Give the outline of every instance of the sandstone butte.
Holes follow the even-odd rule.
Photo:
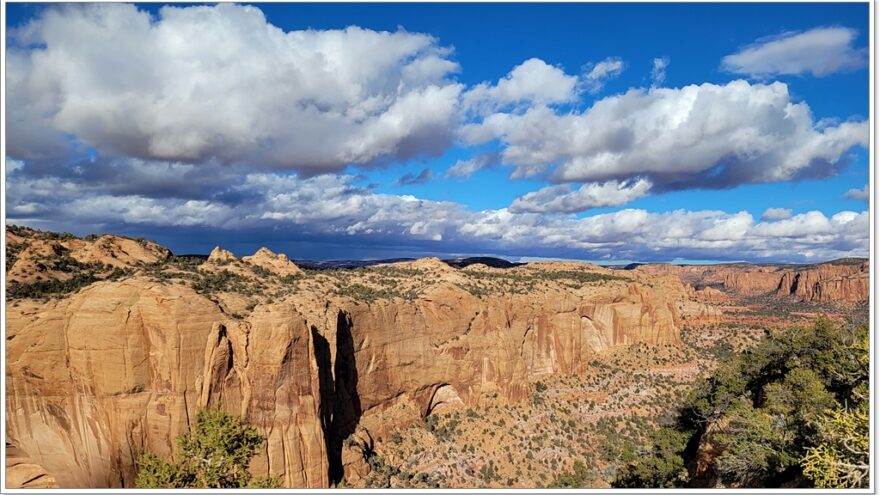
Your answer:
[[[685,283],[702,290],[713,289],[725,289],[737,294],[747,296],[756,296],[772,294],[776,297],[793,297],[801,301],[849,301],[854,302],[867,300],[869,295],[869,261],[862,259],[842,259],[831,262],[814,265],[795,266],[789,265],[753,265],[739,263],[735,264],[700,266],[695,265],[685,266],[662,264],[651,264],[638,266],[634,270],[649,274],[676,275]]]
[[[246,418],[267,439],[250,466],[255,475],[278,475],[285,487],[327,487],[331,479],[356,480],[370,469],[356,451],[343,445],[349,435],[365,440],[386,434],[389,425],[404,424],[446,408],[478,405],[491,394],[511,403],[527,399],[533,381],[550,374],[582,373],[595,355],[631,343],[676,344],[683,324],[696,325],[718,321],[720,310],[706,302],[725,298],[716,288],[695,290],[691,283],[702,280],[723,281],[749,270],[718,268],[718,273],[695,275],[679,267],[642,267],[637,270],[611,270],[582,263],[533,263],[504,270],[477,265],[459,271],[434,258],[345,272],[340,279],[316,272],[303,272],[287,258],[264,249],[241,259],[219,248],[192,273],[236,273],[248,283],[263,284],[257,296],[229,292],[202,293],[169,262],[171,252],[155,244],[106,235],[95,240],[42,238],[8,232],[6,241],[20,249],[8,277],[12,283],[71,276],[47,261],[54,255],[130,269],[125,277],[93,283],[56,299],[7,299],[6,380],[7,486],[132,487],[136,474],[135,459],[145,450],[172,456],[176,435],[186,431],[198,408],[215,407]],[[856,297],[863,271],[825,266],[813,270],[768,272],[791,285],[765,283],[760,267],[754,287],[771,290],[789,287],[795,296],[813,298]],[[362,301],[337,287],[381,289],[377,277],[393,277],[410,296],[389,295]],[[492,291],[500,279],[517,290]]]

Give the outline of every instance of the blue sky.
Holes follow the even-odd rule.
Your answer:
[[[297,258],[376,258],[398,256],[493,254],[508,257],[565,257],[605,262],[691,260],[813,261],[868,253],[868,4],[260,4],[163,8],[162,4],[63,7],[7,3],[7,84],[7,221],[80,233],[111,231],[154,238],[178,252],[205,252],[218,242],[243,256],[263,244]],[[454,165],[471,159],[489,164],[469,174],[451,175]]]

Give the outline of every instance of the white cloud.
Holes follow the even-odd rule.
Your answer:
[[[5,159],[5,169],[7,174],[14,172],[23,168],[24,164],[21,160],[15,160],[7,156]]]
[[[762,40],[734,54],[722,58],[722,68],[730,72],[759,77],[767,77],[779,75],[795,75],[807,73],[819,77],[838,72],[867,66],[867,49],[855,49],[852,45],[857,34],[855,30],[843,27],[823,27],[801,32],[793,32],[769,39]]]
[[[515,67],[494,85],[483,83],[477,85],[463,95],[463,103],[466,108],[478,111],[488,111],[505,106],[561,103],[573,101],[576,97],[577,77],[568,75],[561,69],[550,65],[538,58],[531,58]]]
[[[619,58],[613,57],[609,57],[594,65],[588,73],[583,76],[584,83],[587,89],[591,93],[596,93],[600,91],[608,80],[616,78],[621,74],[625,67],[625,63]]]
[[[812,211],[802,214],[796,215],[788,219],[772,222],[766,222],[756,225],[751,233],[757,238],[784,238],[791,239],[796,242],[807,243],[813,242],[818,243],[846,234],[866,238],[868,234],[867,212],[859,213],[846,211],[836,214],[830,218],[818,211]]]
[[[431,36],[399,30],[392,33],[363,29],[284,31],[268,23],[258,8],[228,4],[162,8],[155,18],[129,4],[50,5],[28,26],[12,33],[7,56],[7,214],[10,219],[114,227],[191,231],[194,227],[235,232],[253,228],[332,238],[355,236],[397,246],[443,241],[462,251],[596,258],[649,259],[676,257],[799,260],[867,255],[867,212],[841,212],[829,218],[817,211],[794,216],[768,210],[758,223],[747,212],[693,211],[652,212],[630,209],[582,218],[557,214],[623,204],[650,193],[694,187],[731,187],[741,184],[828,176],[839,171],[853,146],[868,146],[868,122],[815,122],[806,103],[794,103],[785,84],[750,84],[745,81],[661,89],[669,59],[654,59],[653,86],[598,100],[587,110],[572,109],[583,89],[593,91],[625,68],[619,59],[604,59],[579,78],[538,58],[528,59],[499,80],[467,89],[452,78],[459,69],[450,51]],[[446,177],[465,177],[499,162],[514,166],[514,178],[545,174],[558,184],[518,197],[508,209],[473,211],[458,203],[426,200],[407,195],[376,194],[349,176],[328,175],[351,164],[369,166],[445,151],[457,136],[472,144],[498,140],[502,150],[455,163]],[[83,145],[98,149],[98,157],[85,161]],[[427,180],[430,168],[411,176],[406,181]]]
[[[503,146],[502,162],[514,165],[513,177],[528,177],[546,172],[553,165],[551,179],[561,182],[591,182],[645,177],[654,185],[653,191],[673,190],[694,187],[732,187],[740,184],[798,180],[832,175],[848,162],[850,149],[854,146],[868,146],[868,121],[816,125],[806,102],[794,103],[784,83],[753,84],[739,79],[724,85],[706,84],[674,88],[633,89],[624,94],[601,99],[583,112],[559,113],[546,106],[536,106],[523,113],[495,113],[476,123],[463,126],[462,137],[475,144],[498,138]]]
[[[322,175],[306,179],[270,173],[251,173],[222,185],[222,194],[204,199],[149,197],[139,194],[113,194],[95,189],[84,189],[71,179],[31,177],[14,173],[7,182],[8,219],[44,220],[65,225],[99,225],[98,230],[116,231],[120,226],[137,226],[140,232],[149,233],[151,228],[165,236],[170,228],[211,228],[234,232],[244,229],[264,229],[268,232],[291,231],[298,235],[340,239],[358,235],[358,242],[383,242],[390,246],[447,241],[459,251],[507,253],[511,255],[552,256],[643,260],[680,258],[701,259],[745,259],[785,261],[824,260],[847,256],[868,256],[868,212],[841,211],[829,218],[815,210],[783,220],[756,222],[747,212],[727,213],[713,210],[657,212],[633,209],[580,218],[569,215],[551,215],[506,209],[474,211],[454,202],[424,200],[408,195],[377,194],[355,186],[351,176]]]
[[[849,190],[844,194],[844,198],[849,199],[868,201],[870,196],[869,187],[867,183],[862,189],[858,189],[854,188]]]
[[[764,220],[783,220],[791,218],[793,214],[792,209],[788,208],[769,208],[762,214],[761,219]]]
[[[425,153],[440,154],[452,141],[462,86],[447,79],[458,67],[432,36],[405,32],[380,32],[354,27],[338,30],[283,31],[268,23],[259,8],[227,4],[189,7],[162,7],[157,19],[129,4],[97,4],[49,7],[44,14],[16,34],[18,43],[45,44],[45,48],[11,49],[8,64],[8,97],[10,121],[10,153],[17,158],[38,155],[41,144],[31,136],[32,132],[50,139],[64,133],[75,135],[79,141],[102,150],[142,158],[197,162],[212,159],[298,169],[309,174],[338,170],[350,163],[365,165],[387,158],[403,159]]]
[[[610,206],[618,206],[647,195],[651,188],[650,182],[642,179],[629,182],[619,182],[615,180],[602,183],[587,183],[574,190],[568,185],[549,186],[515,199],[509,208],[513,212],[526,212],[541,213],[556,212],[569,213]]]
[[[498,163],[498,155],[493,153],[487,153],[465,160],[459,160],[449,168],[446,174],[446,178],[466,178],[471,176],[478,171],[487,168],[491,167]]]
[[[657,213],[630,209],[578,219],[570,217],[551,217],[534,214],[516,214],[505,209],[485,212],[460,229],[464,233],[493,240],[503,245],[564,247],[599,258],[609,256],[615,259],[671,259],[677,255],[692,259],[723,259],[730,256],[748,259],[824,260],[848,256],[868,256],[868,213],[842,212],[829,219],[819,212],[812,212],[784,221],[755,223],[747,212],[727,213],[716,211],[677,211]],[[799,229],[812,222],[823,224],[822,234],[818,236],[812,228],[799,235]]]
[[[670,62],[669,57],[664,57],[660,58],[654,58],[652,62],[652,70],[651,75],[652,83],[652,87],[662,86],[666,78],[666,69]]]

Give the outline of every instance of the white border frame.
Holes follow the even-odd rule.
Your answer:
[[[876,204],[875,173],[875,116],[878,110],[875,95],[875,58],[877,51],[875,32],[875,16],[877,5],[876,1],[836,0],[841,3],[868,3],[869,7],[869,113],[870,142],[868,153],[869,158],[870,280],[869,318],[870,324],[870,387],[871,403],[870,426],[871,449],[870,462],[870,484],[868,489],[835,489],[834,493],[874,493],[876,486],[876,392],[876,361],[877,353],[875,333],[877,314],[874,307],[877,281],[875,259],[876,245],[874,208]],[[234,490],[237,493],[326,493],[333,490],[342,493],[372,493],[389,491],[429,493],[458,493],[462,492],[485,493],[652,493],[660,492],[675,493],[763,493],[769,491],[776,493],[816,493],[816,489],[647,489],[466,489],[286,489]],[[0,102],[3,112],[0,139],[0,174],[4,187],[1,194],[4,232],[6,225],[5,205],[6,163],[6,107],[5,103],[6,77],[6,0],[1,0],[0,5],[0,32],[3,36],[0,40],[0,78],[3,90]],[[5,406],[6,376],[5,369],[0,378],[4,407],[0,408],[0,420],[4,445],[0,452],[2,467],[0,471],[0,492],[19,493],[119,493],[121,489],[71,489],[7,489],[5,483],[6,449]],[[714,2],[710,0],[678,0],[652,3],[837,3],[818,0],[740,0],[728,2]],[[124,493],[215,493],[232,490],[204,489],[132,489],[124,489]],[[1,360],[5,364],[6,309],[4,300],[0,313],[2,320]],[[611,2],[582,2],[578,0],[553,0],[560,3],[644,3],[651,0],[618,0]],[[480,0],[486,3],[535,3],[521,0]],[[344,0],[357,3],[399,3],[395,0],[376,2],[368,0]],[[61,0],[49,0],[41,2],[13,2],[18,3],[93,3],[89,2],[65,2]],[[3,247],[0,259],[5,267],[5,234],[0,242]],[[6,275],[4,269],[0,274],[5,300]],[[259,0],[259,3],[297,3],[272,0]],[[428,0],[408,0],[413,3],[438,3]],[[465,3],[469,0],[446,0],[446,3]],[[111,0],[94,0],[95,3],[118,3]],[[309,0],[318,3],[337,3],[325,0]],[[176,3],[150,0],[142,3]]]

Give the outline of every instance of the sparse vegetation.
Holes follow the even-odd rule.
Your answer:
[[[867,415],[859,412],[868,399],[868,324],[834,324],[828,319],[819,319],[813,326],[772,333],[764,341],[721,366],[713,375],[693,392],[681,412],[674,429],[662,430],[666,436],[685,435],[693,446],[699,440],[716,442],[721,453],[711,460],[713,468],[724,483],[736,486],[777,486],[803,475],[820,487],[867,487]],[[657,470],[654,460],[665,466],[683,466],[694,452],[681,450],[678,441],[673,445],[655,443],[652,456],[635,461],[615,481],[622,486],[683,486],[691,480],[678,469]],[[840,449],[841,444],[857,446],[845,452]]]
[[[596,472],[587,468],[586,464],[581,460],[575,460],[571,471],[565,472],[555,478],[548,488],[591,488],[593,484],[598,476]]]
[[[467,282],[457,284],[460,288],[478,297],[501,294],[519,294],[523,295],[533,293],[540,287],[554,284],[562,289],[578,289],[584,286],[597,283],[604,283],[626,279],[622,277],[600,273],[586,269],[582,270],[558,270],[554,271],[521,269],[513,270],[504,270],[482,271],[472,270],[462,271],[468,278]]]
[[[30,245],[26,242],[11,244],[13,243],[7,243],[6,248],[6,263],[5,265],[7,273],[12,267],[17,259],[19,254]]]
[[[247,425],[239,418],[228,415],[219,410],[207,409],[198,412],[190,431],[177,437],[177,462],[167,461],[151,453],[143,453],[138,461],[138,474],[135,485],[139,488],[276,488],[281,485],[277,478],[255,477],[249,473],[248,466],[258,447],[263,443],[263,439],[255,429]]]
[[[48,280],[40,280],[30,283],[25,284],[14,281],[8,284],[7,291],[7,297],[11,299],[34,298],[44,298],[44,297],[61,295],[77,291],[81,288],[92,284],[100,279],[91,274],[84,274],[65,280],[52,279]]]

